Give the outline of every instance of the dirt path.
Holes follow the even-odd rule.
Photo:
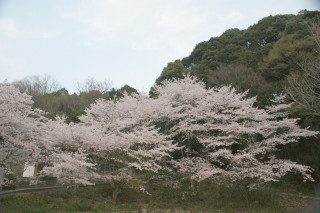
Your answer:
[[[49,187],[34,187],[18,189],[12,190],[0,191],[0,196],[4,195],[20,193],[24,192],[26,193],[34,191],[48,190],[55,189],[66,188],[66,186],[51,186]]]

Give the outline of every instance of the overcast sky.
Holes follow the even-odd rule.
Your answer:
[[[113,81],[113,87],[118,88],[127,84],[139,90],[147,92],[168,62],[188,56],[198,43],[220,35],[226,30],[232,28],[245,29],[256,23],[262,18],[270,15],[285,14],[296,14],[301,10],[320,10],[320,0],[82,0],[0,0],[0,81],[6,80],[13,81],[32,75],[41,75],[47,73],[59,81],[61,85],[71,92],[76,92],[76,82],[82,82],[90,76],[98,80],[107,79]]]

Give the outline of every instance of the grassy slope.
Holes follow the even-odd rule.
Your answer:
[[[83,187],[78,190],[76,196],[72,198],[72,191],[69,189],[57,189],[48,191],[25,193],[4,196],[0,198],[0,213],[14,213],[21,212],[25,213],[50,212],[99,212],[132,211],[144,208],[151,209],[173,209],[188,209],[193,211],[228,212],[311,212],[311,208],[320,207],[320,197],[315,196],[313,192],[300,192],[295,189],[290,189],[283,187],[270,187],[260,191],[251,192],[247,205],[238,189],[234,188],[225,188],[221,186],[203,185],[196,194],[186,194],[184,199],[181,198],[181,193],[176,190],[161,188],[154,190],[153,195],[149,196],[128,189],[121,193],[117,204],[114,204],[111,199],[111,189],[105,186]]]

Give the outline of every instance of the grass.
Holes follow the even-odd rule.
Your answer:
[[[299,192],[299,188],[289,187],[289,185],[271,185],[263,190],[249,192],[247,204],[237,187],[218,186],[208,182],[199,185],[196,192],[188,194],[188,190],[174,190],[168,187],[160,187],[150,186],[151,197],[131,189],[125,189],[120,195],[116,204],[112,202],[111,196],[112,190],[105,185],[90,187],[82,187],[77,190],[76,197],[72,198],[72,191],[69,189],[57,189],[53,190],[19,194],[0,197],[0,213],[34,213],[57,212],[96,212],[135,211],[143,208],[152,209],[191,209],[195,211],[226,212],[302,212],[306,211],[310,212],[317,207],[320,207],[320,197],[315,198],[313,193],[305,188],[298,186],[303,190]]]
[[[87,187],[79,188],[76,194],[76,198],[72,198],[72,191],[69,189],[58,189],[47,191],[43,191],[27,193],[21,193],[14,195],[9,195],[0,197],[0,213],[16,213],[24,212],[22,213],[60,212],[110,212],[115,209],[132,210],[136,209],[138,207],[133,205],[120,203],[118,204],[114,204],[109,197],[110,197],[110,188],[103,186],[97,186],[95,187]]]

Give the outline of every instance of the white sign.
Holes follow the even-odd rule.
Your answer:
[[[33,177],[34,175],[35,169],[35,165],[34,163],[30,163],[26,162],[24,168],[23,177]]]

